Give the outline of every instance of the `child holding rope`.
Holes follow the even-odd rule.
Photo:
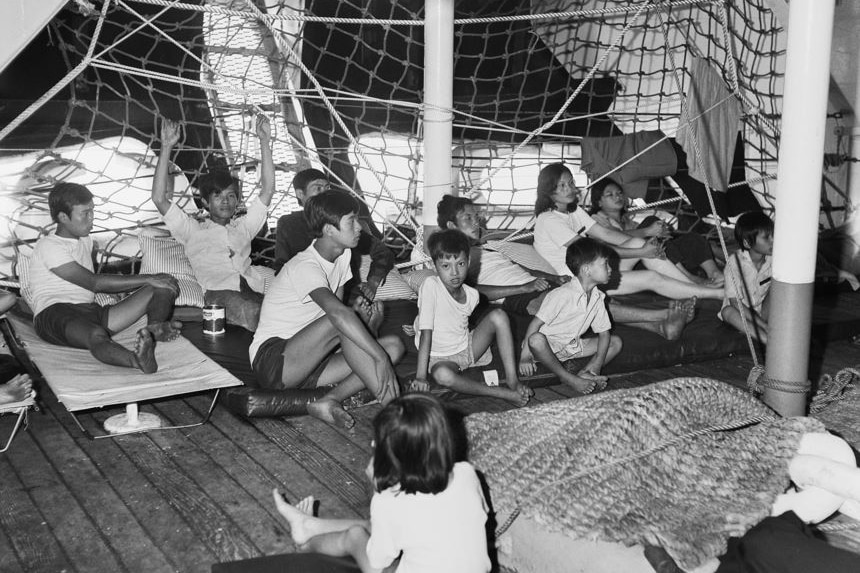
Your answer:
[[[446,229],[432,234],[427,241],[428,252],[433,260],[437,274],[426,279],[421,285],[418,302],[419,312],[414,324],[415,338],[418,354],[416,378],[410,386],[415,390],[429,390],[428,373],[441,385],[461,393],[502,398],[521,407],[528,402],[533,391],[519,381],[516,368],[514,345],[509,319],[504,310],[497,308],[487,313],[471,332],[468,319],[480,301],[478,291],[466,284],[469,262],[470,244],[467,236],[457,229]],[[492,340],[496,339],[504,366],[506,387],[486,385],[463,376],[462,369],[489,364],[492,358],[489,351]]]
[[[593,239],[583,238],[567,247],[566,264],[574,276],[571,281],[549,293],[529,325],[524,338],[519,365],[521,375],[533,375],[536,369],[535,360],[540,361],[564,382],[583,394],[605,388],[608,378],[600,375],[602,367],[621,352],[622,339],[610,334],[611,323],[605,304],[605,295],[596,287],[608,283],[612,272],[608,260],[612,253],[611,249]],[[566,369],[563,362],[570,359],[589,356],[593,358],[576,375]],[[597,337],[581,338],[589,328],[596,333]]]
[[[374,419],[374,453],[366,469],[374,488],[369,521],[350,519],[324,519],[313,516],[314,497],[307,497],[295,505],[288,504],[277,489],[273,491],[276,507],[289,524],[292,537],[299,550],[317,552],[333,556],[352,556],[364,573],[381,571],[399,558],[398,573],[456,571],[466,573],[484,573],[490,570],[485,527],[488,509],[475,470],[468,462],[455,462],[455,437],[449,418],[437,399],[427,394],[409,394],[392,401]]]

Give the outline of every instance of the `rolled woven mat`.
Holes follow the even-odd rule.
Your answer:
[[[471,461],[485,474],[490,490],[490,500],[500,525],[518,511],[548,528],[576,538],[663,546],[683,569],[691,569],[724,552],[728,536],[739,536],[769,514],[773,500],[789,486],[788,466],[804,433],[824,431],[822,423],[810,418],[781,418],[746,393],[721,382],[702,378],[679,378],[641,387],[609,392],[500,413],[480,413],[466,417]],[[737,428],[713,432],[715,428]]]

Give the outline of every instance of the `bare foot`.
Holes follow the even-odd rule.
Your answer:
[[[598,383],[603,383],[604,388],[608,379],[606,376],[583,376],[581,374],[575,374],[570,370],[575,367],[575,361],[571,360],[566,363],[565,367],[568,372],[568,376],[561,378],[562,382],[568,385],[581,394],[588,394],[593,392],[597,387]]]
[[[165,321],[150,324],[146,327],[150,332],[156,341],[172,341],[176,339],[180,336],[182,325],[182,323],[178,321]]]
[[[528,392],[529,388],[523,385],[520,389],[506,388],[499,388],[499,397],[519,407],[525,406],[530,401],[530,396]]]
[[[684,310],[687,315],[687,322],[692,321],[695,315],[697,302],[697,297],[694,296],[690,298],[677,301],[678,308]]]
[[[354,427],[355,421],[352,416],[345,411],[339,403],[334,400],[326,398],[323,398],[314,402],[308,404],[308,414],[329,424],[342,427],[348,429]]]
[[[295,544],[300,547],[305,545],[313,535],[309,530],[311,522],[316,519],[313,515],[314,498],[310,496],[303,499],[295,506],[288,503],[278,489],[273,489],[273,496],[276,508],[289,524],[291,536]]]
[[[23,401],[32,394],[32,382],[28,374],[19,374],[0,386],[0,405],[13,403]]]
[[[140,329],[137,333],[135,344],[135,348],[133,352],[138,368],[145,373],[153,373],[157,371],[158,367],[154,353],[155,341],[149,329],[145,327]]]
[[[680,336],[689,320],[687,311],[675,305],[674,308],[670,306],[667,310],[667,317],[659,324],[659,330],[662,336],[668,340],[677,340]]]
[[[506,380],[506,382],[509,388],[521,393],[525,393],[529,397],[534,396],[534,390],[517,379],[512,379],[508,384]]]

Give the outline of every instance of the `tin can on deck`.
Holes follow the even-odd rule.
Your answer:
[[[202,310],[203,324],[203,333],[209,335],[219,335],[224,334],[226,321],[225,314],[225,307],[218,305],[205,305]]]

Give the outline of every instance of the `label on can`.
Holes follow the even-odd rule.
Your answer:
[[[226,321],[224,307],[219,305],[205,305],[202,310],[203,324],[203,333],[210,335],[219,335],[224,333]]]

